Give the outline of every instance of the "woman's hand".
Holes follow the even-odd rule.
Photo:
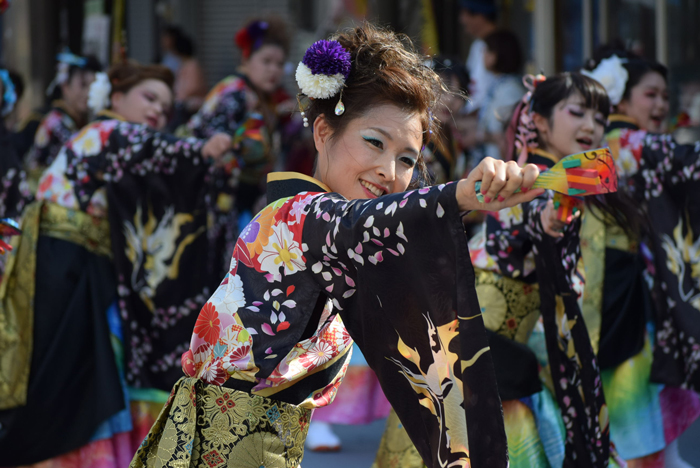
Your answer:
[[[544,193],[544,189],[529,190],[539,175],[539,170],[535,165],[529,164],[521,169],[514,161],[506,162],[487,157],[473,170],[469,173],[468,177],[458,182],[457,195],[457,201],[461,211],[481,210],[488,211],[496,211],[529,201]],[[484,197],[484,202],[479,202],[476,195],[475,184],[481,180],[481,192]],[[521,192],[513,194],[519,188]]]
[[[553,201],[549,200],[546,205],[545,209],[541,213],[541,221],[544,232],[549,235],[555,238],[560,238],[564,236],[562,232],[565,227],[580,216],[581,212],[577,211],[574,215],[569,218],[569,222],[565,222],[560,220],[557,215],[557,211],[554,207]]]
[[[207,140],[202,149],[202,155],[208,158],[212,158],[216,161],[220,159],[224,154],[232,149],[232,141],[231,136],[225,133],[217,133]]]

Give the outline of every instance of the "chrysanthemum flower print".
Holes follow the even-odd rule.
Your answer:
[[[329,342],[319,340],[308,352],[301,357],[301,360],[304,365],[314,366],[320,366],[329,360],[335,353],[335,351]]]
[[[247,371],[252,358],[251,351],[251,343],[243,343],[238,346],[231,348],[227,353],[223,361],[223,369],[230,375],[238,371]]]
[[[245,296],[242,281],[238,275],[231,275],[229,274],[227,278],[228,281],[226,289],[225,302],[227,306],[229,313],[234,313],[237,309],[245,306]]]
[[[222,358],[217,358],[213,360],[206,363],[203,368],[201,376],[202,380],[211,384],[221,385],[225,382],[228,377],[228,375],[223,367],[223,362]]]
[[[220,321],[215,306],[208,301],[203,307],[194,328],[194,333],[206,342],[210,344],[215,344],[219,337],[220,327]]]
[[[284,274],[288,276],[298,271],[303,271],[305,268],[305,261],[303,257],[303,253],[299,242],[295,240],[286,223],[281,222],[276,225],[272,226],[272,233],[269,238],[267,245],[263,246],[262,252],[257,259],[262,270],[273,275],[280,273],[280,268],[284,267]]]

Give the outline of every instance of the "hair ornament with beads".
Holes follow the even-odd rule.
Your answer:
[[[351,54],[336,40],[319,40],[308,48],[296,71],[296,79],[302,93],[312,99],[326,99],[334,96],[340,92],[340,97],[334,111],[335,115],[340,116],[345,112],[345,107],[342,101],[342,91],[351,69]],[[302,107],[302,114],[304,118],[304,126],[308,126],[308,120],[305,116]]]
[[[537,137],[537,131],[532,116],[532,96],[534,91],[538,85],[546,80],[546,76],[542,74],[534,75],[528,74],[523,77],[523,84],[528,90],[514,111],[511,123],[508,128],[506,137],[508,141],[515,141],[508,150],[507,160],[516,160],[519,166],[523,166],[527,160],[528,150],[538,146]]]

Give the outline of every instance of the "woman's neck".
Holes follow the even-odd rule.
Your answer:
[[[86,124],[86,116],[77,110],[69,101],[59,100],[54,103],[54,106],[63,109],[68,115],[76,124],[80,128]]]
[[[97,117],[104,117],[108,118],[123,121],[128,120],[119,113],[113,110],[109,109],[105,109],[100,111],[99,111],[96,116]]]
[[[616,114],[612,114],[609,116],[609,120],[612,124],[612,122],[623,122],[630,123],[636,125],[638,125],[637,120],[632,117],[619,113],[614,113]]]

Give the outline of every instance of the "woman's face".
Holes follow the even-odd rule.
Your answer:
[[[242,71],[257,89],[266,93],[272,93],[280,86],[284,72],[285,55],[284,51],[281,47],[274,45],[265,45],[253,52],[248,59],[243,61],[242,67]]]
[[[552,154],[558,159],[562,158],[571,154],[587,151],[598,147],[603,137],[606,121],[602,113],[595,109],[586,108],[584,98],[578,92],[573,94],[555,105],[551,118],[547,119],[541,115],[535,113],[533,117],[538,133],[542,149]]]
[[[669,112],[669,101],[666,81],[661,74],[654,72],[648,72],[642,78],[638,84],[632,88],[629,99],[622,100],[618,106],[618,110],[623,114],[636,120],[639,127],[645,130],[656,133],[661,133],[664,128],[664,122]]]
[[[406,113],[396,106],[388,104],[375,107],[363,116],[350,121],[341,135],[331,139],[332,131],[323,116],[319,116],[314,123],[314,138],[316,147],[319,153],[315,177],[324,183],[333,191],[339,193],[348,199],[372,199],[385,194],[405,191],[408,187],[421,150],[422,142],[422,125],[418,115]]]
[[[155,79],[147,79],[138,84],[125,93],[118,92],[112,95],[112,110],[123,117],[128,121],[147,125],[155,130],[161,130],[167,122],[167,117],[172,106],[172,92],[168,86],[162,81]]]
[[[76,71],[67,82],[61,85],[61,89],[63,101],[72,109],[76,112],[84,116],[88,111],[88,98],[90,85],[95,79],[95,73],[91,71]]]

